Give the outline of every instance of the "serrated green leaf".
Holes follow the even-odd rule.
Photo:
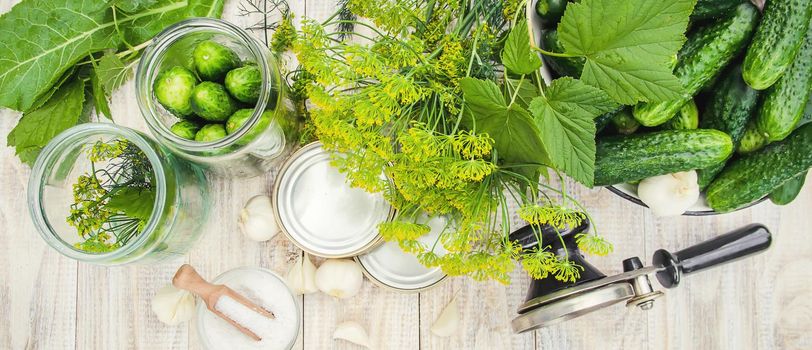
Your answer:
[[[559,38],[567,53],[586,57],[586,63],[580,80],[590,85],[603,89],[616,101],[623,104],[633,104],[639,101],[662,101],[677,98],[682,91],[679,81],[673,76],[669,62],[685,41],[684,35],[695,0],[676,0],[662,1],[640,0],[584,0],[578,3],[569,4],[558,28]]]
[[[55,136],[61,132],[77,124],[81,115],[85,98],[84,94],[85,90],[84,81],[80,79],[74,79],[61,87],[42,107],[24,115],[7,137],[7,145],[15,148],[16,152],[25,163],[31,164],[41,149]]]
[[[502,62],[509,71],[518,74],[531,74],[540,68],[542,64],[541,58],[530,49],[530,41],[529,30],[526,21],[519,21],[512,29],[509,34],[501,54]]]
[[[149,7],[155,4],[159,0],[115,0],[110,4],[113,4],[122,11],[130,13]]]
[[[594,119],[598,115],[614,110],[616,105],[605,92],[575,79],[567,77],[554,80],[550,86],[545,90],[545,94],[532,100],[529,108],[540,131],[543,144],[556,168],[561,170],[579,182],[590,187],[594,184],[595,136],[596,130]]]
[[[154,205],[155,199],[155,195],[154,191],[145,189],[126,187],[120,189],[111,196],[106,207],[109,209],[115,210],[129,217],[139,219],[143,221],[148,221],[151,215]]]
[[[105,92],[110,95],[128,80],[132,76],[133,64],[134,61],[126,63],[114,53],[106,52],[99,60],[96,72],[101,82]]]
[[[96,113],[100,115],[106,116],[108,118],[112,119],[112,114],[110,110],[109,103],[109,95],[105,92],[102,81],[99,78],[97,68],[91,75],[91,90],[95,108]]]
[[[540,95],[537,88],[533,81],[527,78],[523,79],[514,79],[506,77],[504,82],[505,92],[505,99],[509,101],[515,93],[516,97],[513,102],[526,109],[528,107],[531,100]]]
[[[482,80],[471,78],[462,78],[460,82],[468,112],[462,122],[463,126],[478,133],[487,133],[494,141],[494,146],[500,159],[509,165],[525,165],[530,164],[539,166],[549,164],[549,161],[540,138],[538,130],[527,110],[515,104],[507,105],[497,85],[491,81]]]

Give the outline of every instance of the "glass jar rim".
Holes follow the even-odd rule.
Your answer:
[[[40,235],[48,244],[62,254],[70,258],[82,261],[94,263],[108,262],[115,259],[126,256],[145,244],[149,237],[157,228],[160,215],[164,210],[167,195],[165,169],[160,159],[161,155],[156,152],[148,139],[134,130],[109,123],[86,123],[75,126],[64,131],[51,140],[41,151],[33,166],[28,185],[28,198],[29,212]],[[152,166],[155,179],[156,196],[150,217],[136,239],[119,248],[107,253],[95,254],[89,253],[79,250],[63,240],[50,224],[44,211],[42,199],[44,187],[43,181],[57,161],[64,150],[71,150],[72,146],[87,139],[92,135],[108,134],[123,138],[131,142],[143,152]]]
[[[297,335],[286,348],[291,349],[296,342],[296,340],[301,333],[302,307],[295,295],[283,278],[275,272],[267,268],[251,266],[243,266],[230,269],[221,273],[209,282],[220,284],[220,281],[228,275],[245,271],[258,271],[269,275],[279,281],[287,290],[296,307],[296,315]],[[205,349],[215,349],[210,343],[208,337],[203,336],[205,330],[202,320],[207,309],[205,303],[199,302],[196,306],[196,311],[197,315],[195,316],[196,330],[198,333],[198,337],[201,341]]]
[[[244,30],[227,21],[210,18],[192,18],[177,23],[165,29],[153,38],[151,44],[146,47],[136,70],[136,95],[139,108],[147,123],[154,132],[161,138],[170,141],[172,146],[184,151],[195,152],[202,152],[229,147],[233,145],[244,136],[249,133],[250,129],[259,123],[269,101],[270,95],[269,87],[271,82],[272,69],[268,63],[270,56],[266,48],[261,47],[256,40]],[[260,70],[262,81],[259,98],[250,118],[235,132],[215,141],[205,142],[200,142],[183,138],[173,133],[170,128],[160,121],[155,111],[145,99],[151,99],[152,81],[147,81],[157,67],[158,61],[169,47],[190,33],[209,29],[217,30],[240,39],[253,56],[257,58],[257,65]],[[276,106],[281,102],[281,94],[277,94]],[[149,93],[140,93],[146,89]]]

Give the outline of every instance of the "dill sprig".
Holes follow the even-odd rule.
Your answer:
[[[108,142],[98,141],[86,150],[88,158],[91,163],[91,171],[78,177],[73,187],[74,202],[70,207],[70,214],[67,218],[67,222],[77,229],[79,235],[84,241],[74,244],[77,249],[93,253],[109,252],[124,246],[143,229],[154,201],[154,174],[151,164],[144,153],[136,146],[127,140],[116,140]]]

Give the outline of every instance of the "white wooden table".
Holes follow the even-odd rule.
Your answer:
[[[303,297],[303,332],[295,349],[355,349],[360,347],[330,338],[336,324],[353,319],[366,327],[376,349],[725,349],[812,349],[812,236],[812,186],[808,186],[797,201],[781,209],[767,202],[737,213],[713,217],[656,219],[643,209],[601,189],[595,191],[573,186],[574,193],[589,207],[602,232],[615,244],[615,252],[607,257],[590,259],[607,274],[620,273],[622,259],[636,255],[647,261],[656,248],[677,249],[752,222],[765,223],[774,233],[773,247],[764,254],[688,278],[647,312],[616,306],[552,328],[520,335],[512,334],[508,324],[523,299],[529,280],[517,267],[511,286],[475,282],[467,278],[452,278],[440,286],[421,294],[400,294],[375,287],[368,281],[358,296],[341,302],[319,293]],[[300,252],[281,235],[260,245],[245,239],[237,232],[236,219],[242,204],[254,194],[270,193],[274,174],[246,180],[216,180],[212,182],[214,216],[203,237],[182,261],[168,262],[160,265],[107,268],[77,263],[48,248],[35,231],[27,213],[25,198],[29,169],[17,161],[12,148],[4,147],[0,149],[0,328],[0,349],[196,349],[201,348],[191,325],[165,326],[151,313],[149,300],[158,288],[166,284],[180,264],[187,261],[209,278],[238,266],[261,266],[284,274],[290,259]],[[146,131],[134,99],[134,87],[131,81],[114,96],[113,111],[117,123]],[[437,338],[428,331],[434,319],[455,294],[460,306],[462,324],[457,334],[449,338]],[[324,18],[335,9],[331,0],[291,0],[292,11],[299,17]],[[21,115],[3,109],[0,113],[0,134],[3,140]],[[237,16],[237,0],[227,1],[224,18],[247,27],[247,19]],[[6,12],[17,0],[0,0],[0,11]]]

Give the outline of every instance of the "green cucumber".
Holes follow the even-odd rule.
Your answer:
[[[812,16],[812,1],[806,0],[771,0],[766,2],[763,18],[746,53],[743,69],[743,76],[748,85],[758,90],[762,90],[771,86],[781,77],[792,62],[800,47]]]
[[[810,26],[803,43],[793,62],[777,82],[765,91],[762,103],[756,118],[756,127],[771,142],[782,140],[790,134],[803,116],[812,83],[812,26]]]
[[[791,179],[780,186],[769,194],[769,198],[774,204],[781,205],[786,205],[792,202],[798,195],[803,188],[808,171],[807,171]]]
[[[596,127],[596,132],[601,132],[605,127],[609,125],[616,114],[623,110],[622,106],[614,110],[603,114],[596,117],[594,119]]]
[[[543,59],[548,66],[556,73],[561,76],[568,76],[576,78],[580,77],[582,71],[585,64],[585,58],[581,57],[565,58],[567,57],[556,57],[545,55],[544,54]],[[544,31],[543,29],[540,40],[540,45],[542,49],[553,52],[563,52],[565,51],[558,38],[558,32],[554,29],[549,29]]]
[[[623,109],[614,115],[611,120],[612,123],[620,134],[628,135],[633,133],[641,126],[631,115],[627,109]]]
[[[559,22],[565,11],[568,0],[537,0],[535,7],[536,12],[539,16],[542,24],[555,26]]]
[[[698,0],[690,17],[691,21],[696,21],[713,18],[720,17],[730,12],[734,8],[742,3],[742,0]]]
[[[810,95],[805,107],[804,114],[801,120],[796,127],[799,127],[806,124],[810,122],[812,122],[812,93],[810,93]]]
[[[668,130],[645,134],[638,134],[600,139],[596,143],[595,186],[602,186],[635,181],[654,176],[689,170],[705,168],[723,161],[729,157],[733,149],[732,140],[728,135],[717,130],[703,129],[694,130]]]
[[[751,154],[739,158],[732,161],[728,165],[710,185],[706,192],[706,197],[710,207],[719,212],[726,212],[738,209],[764,197],[786,182],[806,171],[812,166],[812,124],[807,124],[793,131],[785,140],[773,143]]]
[[[679,62],[674,71],[675,76],[679,79],[683,87],[683,94],[677,99],[656,103],[641,103],[635,106],[633,115],[644,126],[655,126],[663,124],[674,116],[684,104],[692,98],[728,64],[745,44],[754,30],[759,16],[757,9],[749,3],[738,5],[733,15],[729,17],[702,28],[694,32],[680,51],[679,56]]]
[[[699,120],[699,113],[698,108],[694,100],[690,99],[686,104],[681,107],[676,116],[671,119],[665,124],[664,123],[666,129],[679,130],[690,130],[698,128]]]
[[[697,182],[699,186],[700,190],[704,191],[709,185],[724,168],[726,164],[726,161],[723,161],[709,167],[697,170],[697,175],[698,179]]]
[[[717,82],[713,86],[700,123],[701,128],[714,129],[729,133],[737,150],[744,134],[747,124],[751,118],[758,102],[759,92],[749,87],[742,78],[740,63],[729,67],[724,71]]]

